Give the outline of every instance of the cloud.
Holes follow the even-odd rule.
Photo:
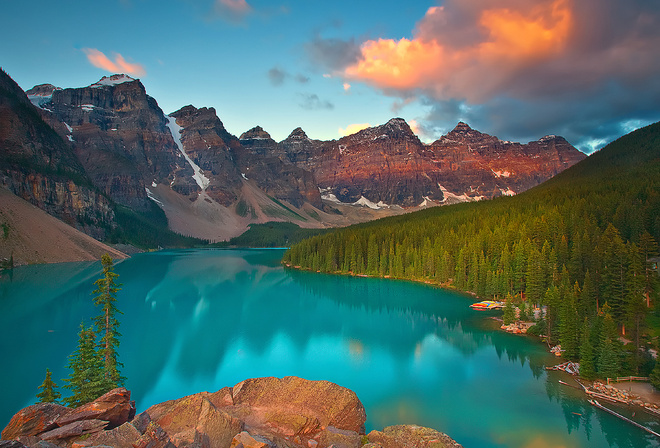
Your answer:
[[[288,79],[292,79],[298,83],[305,84],[309,82],[309,77],[304,75],[300,74],[293,75],[278,67],[273,67],[268,71],[267,75],[270,81],[273,86],[280,86],[284,84]]]
[[[343,137],[343,136],[347,136],[358,132],[361,130],[371,127],[372,126],[368,123],[361,123],[357,124],[349,124],[345,129],[343,128],[339,128],[338,131],[339,135]]]
[[[347,41],[334,38],[322,38],[317,35],[312,41],[307,43],[304,48],[307,55],[315,67],[319,67],[323,71],[329,71],[331,72],[342,71],[347,67],[351,66],[359,62],[361,57],[361,49],[359,44],[353,39]]]
[[[82,50],[86,55],[90,63],[96,67],[101,68],[109,72],[116,73],[123,73],[136,76],[142,76],[146,75],[146,71],[142,65],[134,63],[128,63],[121,54],[115,53],[114,56],[114,61],[110,60],[105,54],[97,49],[85,48]]]
[[[301,84],[305,84],[309,82],[310,80],[310,78],[306,76],[301,74],[297,74],[294,78],[296,82],[297,82]]]
[[[213,8],[217,15],[232,22],[241,22],[246,16],[252,12],[252,7],[248,4],[246,0],[215,0]]]
[[[420,135],[420,126],[416,120],[409,120],[408,123],[409,127],[411,128],[412,132],[418,135],[419,133]]]
[[[408,38],[367,40],[358,45],[351,41],[343,42],[344,47],[350,50],[350,57],[316,55],[334,75],[352,83],[363,82],[397,98],[416,98],[430,106],[429,116],[419,122],[422,128],[449,126],[447,122],[432,122],[439,112],[447,119],[455,119],[467,114],[487,126],[486,132],[514,131],[520,136],[543,130],[548,133],[560,133],[552,125],[560,127],[582,142],[592,139],[608,138],[624,128],[620,123],[633,121],[643,123],[660,119],[660,110],[649,105],[660,98],[660,3],[645,0],[505,0],[444,0],[441,5],[429,8]],[[316,38],[308,47],[317,50],[343,48],[340,43]]]
[[[332,110],[335,106],[327,100],[322,100],[315,94],[299,94],[302,100],[299,104],[300,107],[307,110]]]
[[[275,86],[279,86],[283,84],[285,79],[287,75],[284,71],[276,67],[272,68],[268,71],[268,77],[271,83]]]
[[[351,85],[348,83],[343,83],[343,85],[344,91],[348,92],[351,88]]]

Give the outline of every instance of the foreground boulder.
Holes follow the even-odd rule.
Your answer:
[[[110,391],[93,401],[74,409],[69,408],[53,403],[41,403],[26,407],[14,415],[7,426],[2,432],[2,440],[18,440],[33,441],[35,437],[41,440],[47,440],[51,442],[61,440],[70,440],[119,426],[132,419],[135,414],[135,405],[130,399],[130,391],[122,387]]]
[[[157,404],[136,416],[128,390],[121,388],[111,391],[93,402],[72,410],[56,405],[35,405],[18,412],[3,432],[4,446],[15,448],[26,446],[37,448],[78,448],[95,447],[136,448],[328,448],[360,448],[366,443],[371,448],[460,448],[460,445],[447,436],[432,429],[409,425],[394,426],[365,434],[366,412],[355,392],[327,381],[310,381],[295,377],[246,379],[231,388],[226,387],[214,393],[204,392]]]
[[[70,413],[72,409],[52,403],[39,403],[26,407],[14,415],[7,426],[3,430],[1,435],[3,440],[9,440],[16,439],[21,436],[33,436],[50,430],[59,426],[55,423],[58,419]]]
[[[133,418],[135,414],[135,405],[130,399],[130,391],[122,387],[110,391],[93,401],[77,408],[57,419],[55,423],[59,426],[63,426],[73,422],[84,420],[103,420],[108,422],[108,430],[119,426]]]
[[[371,431],[368,436],[369,443],[375,448],[379,446],[383,448],[460,448],[462,446],[448,436],[433,429],[412,425],[397,425],[387,427],[382,431]]]

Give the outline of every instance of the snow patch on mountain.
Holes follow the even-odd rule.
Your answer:
[[[457,195],[449,191],[444,187],[438,183],[438,187],[439,187],[443,194],[444,198],[442,202],[445,203],[470,202],[475,202],[484,199],[484,196],[468,196],[467,192],[461,195]]]
[[[155,197],[151,190],[147,187],[145,187],[146,195],[147,193],[148,198],[155,202],[155,203],[161,207],[164,207],[164,204]]]
[[[28,95],[28,99],[30,100],[33,105],[39,108],[44,109],[42,106],[52,101],[52,94],[50,95]]]
[[[497,177],[506,177],[506,178],[510,177],[511,173],[510,172],[505,170],[503,171],[496,171],[491,169],[492,173]]]
[[[509,188],[508,188],[505,190],[504,190],[500,188],[502,195],[507,196],[515,196],[516,194],[517,193]]]
[[[105,86],[113,86],[127,82],[135,81],[135,79],[127,75],[123,74],[116,74],[109,77],[105,76],[103,77],[97,82],[91,85],[90,87],[95,88],[99,88]]]
[[[379,210],[388,204],[385,204],[381,201],[377,204],[371,201],[362,195],[359,200],[353,203],[352,205],[356,205],[365,206],[375,210]]]
[[[183,128],[176,123],[176,119],[165,115],[167,121],[167,125],[180,152],[192,168],[194,172],[193,177],[200,188],[204,191],[210,183],[210,181],[203,173],[201,169],[185,152],[181,139],[181,133]]]
[[[429,197],[427,196],[423,196],[423,198],[424,200],[420,203],[418,207],[427,207],[432,206],[434,205],[434,201]]]

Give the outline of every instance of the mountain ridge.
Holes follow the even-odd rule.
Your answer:
[[[518,193],[545,180],[585,156],[566,142],[560,149],[572,153],[565,162],[556,148],[559,143],[541,140],[527,144],[511,144],[473,130],[465,122],[456,126],[454,135],[463,129],[474,141],[453,152],[442,138],[429,145],[423,144],[402,118],[394,118],[385,123],[336,140],[325,141],[310,139],[302,128],[296,127],[285,140],[277,142],[259,125],[236,137],[227,131],[214,108],[185,106],[167,116],[137,78],[117,74],[105,77],[86,87],[64,89],[47,84],[37,85],[26,94],[26,107],[34,104],[43,118],[72,150],[92,184],[113,201],[141,213],[147,213],[156,205],[164,210],[171,228],[179,233],[217,241],[237,236],[251,224],[286,220],[304,227],[319,228],[344,225],[430,206],[477,200]],[[472,151],[476,137],[496,148],[514,146],[517,151],[509,151],[506,161],[495,164],[489,151]],[[534,163],[532,159],[545,151],[543,162],[552,161],[552,167]],[[187,227],[186,221],[199,223]]]

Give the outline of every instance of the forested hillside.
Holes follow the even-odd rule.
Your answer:
[[[547,182],[516,197],[430,209],[413,214],[383,219],[307,239],[291,248],[285,255],[284,262],[289,265],[323,272],[366,275],[425,281],[476,293],[481,298],[507,299],[525,310],[532,305],[547,305],[546,319],[537,327],[553,343],[561,343],[565,357],[582,361],[584,376],[610,376],[623,371],[638,372],[650,368],[643,351],[635,349],[644,345],[645,327],[657,294],[657,275],[650,260],[657,255],[660,236],[660,122],[625,136]],[[633,342],[624,347],[619,342],[619,334]]]

